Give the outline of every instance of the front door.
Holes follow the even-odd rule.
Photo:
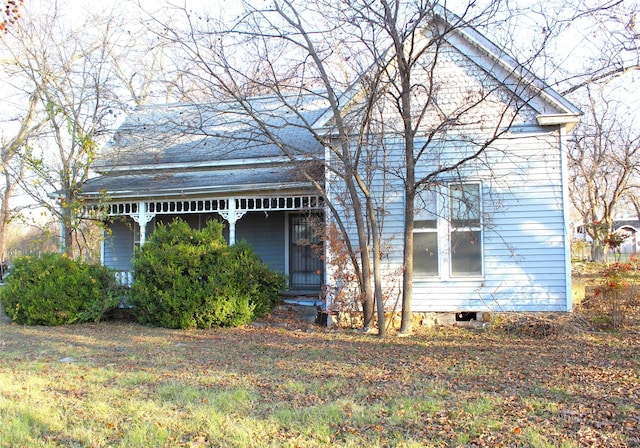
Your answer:
[[[324,265],[321,259],[322,251],[322,241],[316,234],[313,228],[309,215],[289,215],[289,290],[296,291],[320,292],[324,276]]]

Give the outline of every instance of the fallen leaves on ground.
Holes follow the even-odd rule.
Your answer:
[[[252,394],[244,408],[227,410],[240,422],[271,421],[271,433],[255,437],[253,446],[316,446],[329,440],[333,446],[354,446],[356,440],[368,446],[401,446],[413,443],[423,446],[560,446],[640,446],[640,336],[634,331],[618,334],[562,333],[550,339],[455,328],[420,330],[410,338],[382,338],[353,331],[329,331],[318,327],[299,330],[273,327],[182,331],[143,327],[133,323],[109,322],[60,327],[28,327],[5,324],[0,327],[2,364],[0,373],[6,381],[17,383],[32,370],[47,383],[36,392],[9,386],[0,391],[0,398],[38,403],[37,394],[48,396],[77,413],[68,417],[67,425],[99,425],[114,434],[103,446],[119,446],[129,418],[125,400],[114,403],[113,418],[100,422],[85,409],[86,402],[94,399],[111,384],[117,384],[124,398],[146,400],[159,396],[172,403],[171,418],[153,420],[170,434],[168,446],[221,446],[221,442],[204,428],[188,427],[186,409],[210,404],[205,392],[246,388]],[[317,420],[327,428],[322,440],[304,429]],[[63,428],[51,436],[61,445],[69,436]],[[186,387],[192,387],[197,397],[188,397]],[[64,358],[72,374],[60,367]],[[322,405],[336,414],[321,414]],[[98,372],[110,372],[108,377],[98,378]]]

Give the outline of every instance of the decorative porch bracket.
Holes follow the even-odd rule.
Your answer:
[[[146,225],[154,218],[156,214],[148,212],[146,206],[145,202],[142,201],[138,203],[138,208],[136,213],[130,213],[129,216],[139,225],[140,233],[140,244],[141,248],[145,243],[146,239]]]
[[[105,208],[100,208],[99,204],[89,205],[86,209],[86,213],[98,212],[107,216],[129,216],[140,226],[140,245],[144,244],[146,237],[146,224],[159,215],[196,214],[219,213],[229,224],[229,245],[234,244],[236,239],[236,222],[248,212],[261,212],[315,210],[322,210],[325,202],[321,196],[313,194],[300,194],[288,196],[257,196],[224,198],[220,197],[185,199],[175,199],[141,202],[125,201],[108,203]]]
[[[246,214],[246,210],[241,211],[237,210],[235,198],[228,198],[228,206],[226,210],[220,210],[216,212],[223,217],[229,224],[229,246],[235,244],[236,236],[236,222],[240,219]]]

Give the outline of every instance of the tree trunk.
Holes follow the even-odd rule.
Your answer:
[[[591,250],[591,261],[598,263],[604,263],[606,260],[606,250],[605,245],[603,241],[599,239],[594,239],[592,243]]]
[[[404,258],[402,308],[401,325],[400,333],[404,335],[412,334],[412,323],[413,313],[412,309],[413,285],[413,256],[414,238],[413,234],[414,226],[414,211],[415,207],[414,203],[416,191],[415,182],[415,170],[414,137],[411,122],[411,110],[409,94],[410,93],[409,74],[403,80],[403,85],[407,92],[402,97],[405,141],[405,183],[404,226]]]
[[[373,320],[374,314],[374,304],[371,277],[371,262],[364,216],[362,205],[354,179],[353,171],[350,167],[346,167],[345,183],[353,206],[354,217],[356,224],[358,237],[358,241],[360,248],[360,254],[362,277],[362,284],[360,285],[362,293],[363,318],[364,320],[363,329],[367,331]]]
[[[61,227],[60,231],[61,233],[61,246],[60,251],[66,254],[71,258],[73,258],[74,252],[73,248],[74,234],[74,219],[72,207],[70,206],[71,202],[65,197],[61,199],[60,205]]]
[[[413,314],[412,310],[413,266],[413,252],[414,240],[413,236],[414,224],[414,210],[415,188],[413,188],[414,181],[412,177],[411,182],[405,191],[405,205],[404,228],[404,258],[402,306],[401,324],[400,333],[405,335],[412,333],[412,320]],[[413,174],[413,171],[407,170],[407,174]]]
[[[6,246],[8,225],[11,215],[10,206],[9,202],[13,191],[13,185],[11,177],[5,168],[4,173],[5,185],[0,206],[0,269],[4,269],[4,264],[6,260]]]
[[[371,229],[373,248],[373,263],[374,295],[377,313],[378,327],[378,336],[383,337],[386,335],[385,308],[382,291],[381,266],[381,246],[378,226],[377,217],[371,196],[369,194],[366,199],[369,223],[370,223]]]

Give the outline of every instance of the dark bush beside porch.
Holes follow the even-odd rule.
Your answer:
[[[203,230],[192,229],[185,221],[177,219],[167,225],[159,224],[142,249],[136,251],[134,259],[134,283],[131,290],[130,303],[139,322],[150,325],[183,329],[240,326],[269,313],[278,300],[285,285],[284,275],[271,271],[244,241],[228,247],[222,233],[223,225],[211,220]]]

